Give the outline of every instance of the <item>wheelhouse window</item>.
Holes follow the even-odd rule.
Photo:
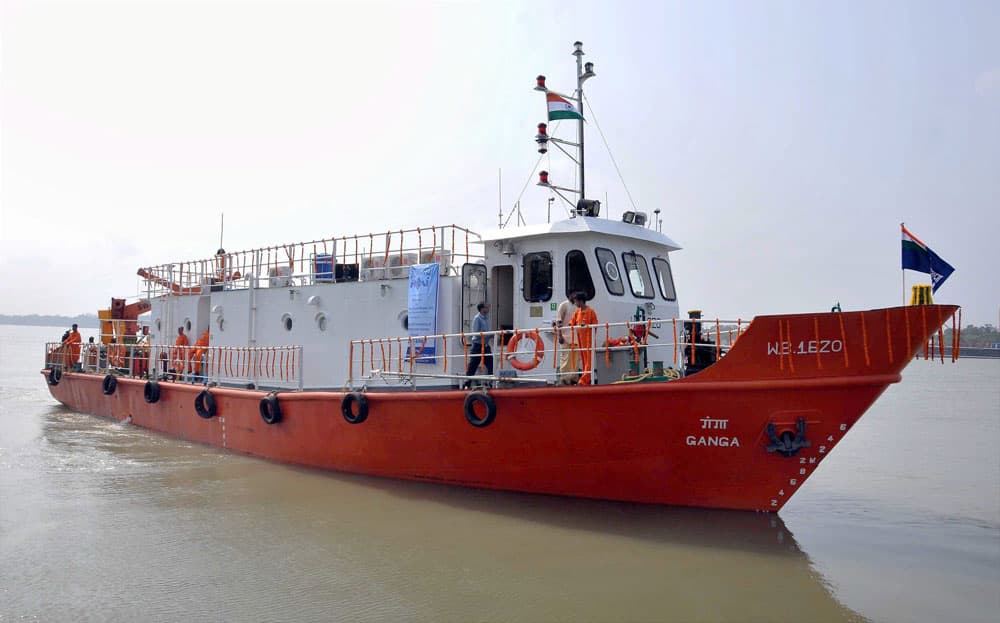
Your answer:
[[[552,258],[550,252],[537,252],[525,254],[523,263],[524,279],[523,297],[526,302],[541,302],[550,300],[552,295],[553,276],[552,265]]]
[[[652,259],[652,264],[661,295],[666,301],[676,301],[676,296],[670,263],[664,258],[657,257]]]
[[[609,293],[616,296],[620,296],[624,294],[624,286],[622,282],[616,256],[611,250],[604,248],[596,248],[596,254],[597,260],[606,286]]]
[[[578,250],[573,250],[566,254],[566,296],[568,297],[575,292],[583,292],[586,296],[587,300],[593,299],[595,295],[595,287],[583,252]]]
[[[654,298],[655,296],[647,264],[645,258],[641,255],[634,252],[624,252],[622,257],[625,270],[632,292],[636,297],[643,298]]]

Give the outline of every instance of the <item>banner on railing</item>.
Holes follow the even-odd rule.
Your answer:
[[[440,268],[437,263],[413,265],[409,266],[408,317],[408,333],[411,337],[432,335],[437,332],[438,293]],[[435,364],[436,340],[428,339],[426,343],[414,344],[415,353],[411,355],[408,348],[407,357],[415,356],[414,362]]]

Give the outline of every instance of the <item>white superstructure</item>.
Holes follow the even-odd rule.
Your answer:
[[[572,291],[586,291],[602,323],[677,318],[679,313],[668,254],[681,248],[666,235],[636,224],[578,215],[550,224],[502,229],[480,236],[454,225],[340,238],[219,255],[212,259],[144,268],[151,302],[149,343],[165,348],[174,344],[178,327],[183,327],[192,343],[207,330],[212,347],[263,346],[301,346],[301,386],[305,388],[341,388],[349,377],[351,339],[396,337],[407,354],[409,264],[437,263],[440,267],[436,334],[456,334],[469,330],[479,301],[490,303],[493,330],[551,328],[558,304]],[[414,379],[415,385],[457,385],[458,379],[446,379],[441,356],[432,363],[414,363],[422,378]],[[435,344],[452,356],[464,353],[460,338]],[[453,361],[448,374],[461,374]],[[388,377],[381,382],[399,383]]]

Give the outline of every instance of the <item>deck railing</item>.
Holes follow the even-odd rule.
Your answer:
[[[687,366],[720,359],[748,328],[750,323],[742,320],[696,320],[694,333],[701,336],[701,341],[694,342],[686,335],[685,324],[690,328],[691,320],[669,319],[634,322],[618,322],[572,327],[541,327],[534,329],[497,330],[478,333],[445,333],[423,336],[402,336],[352,340],[350,344],[348,380],[349,387],[375,380],[392,381],[415,385],[415,379],[434,379],[488,383],[548,383],[573,382],[589,371],[591,383],[601,368],[611,368],[611,354],[625,351],[637,365],[638,378],[651,372],[656,363],[661,363],[667,376],[682,376]],[[494,375],[465,375],[470,362],[480,358],[480,367],[484,367],[487,357],[493,358]],[[473,353],[473,342],[476,337],[491,346],[491,354]],[[518,339],[514,354],[508,352],[510,339]],[[588,341],[579,335],[584,331],[590,332],[589,347],[580,346]],[[584,352],[589,353],[589,369],[583,369]],[[421,371],[420,365],[434,363],[433,371]],[[520,345],[528,343],[532,345],[524,350]],[[515,359],[523,365],[516,369]],[[623,381],[636,380],[627,376]],[[524,369],[525,361],[531,367]]]
[[[213,382],[227,385],[250,386],[254,388],[303,389],[303,358],[301,346],[258,346],[232,347],[151,345],[150,350],[150,375],[159,378],[164,377],[176,380],[203,383]]]
[[[203,384],[212,383],[235,386],[246,386],[251,384],[256,388],[303,389],[303,350],[301,346],[263,346],[245,347],[179,346],[140,344],[79,344],[79,357],[74,357],[74,347],[58,342],[47,342],[45,346],[45,367],[57,368],[62,371],[74,371],[104,375],[109,374],[138,378],[151,378]]]
[[[188,295],[228,289],[295,286],[344,281],[360,281],[407,278],[409,265],[435,263],[441,266],[442,274],[458,275],[462,263],[481,261],[485,257],[481,239],[475,232],[455,225],[444,225],[348,236],[333,237],[222,254],[206,259],[165,264],[140,268],[137,273],[146,281],[147,297],[167,294]]]

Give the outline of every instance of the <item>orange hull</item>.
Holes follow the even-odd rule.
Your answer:
[[[50,389],[56,399],[77,411],[123,420],[174,436],[289,463],[349,472],[487,488],[677,505],[768,511],[780,510],[889,384],[900,381],[900,371],[957,308],[952,306],[927,306],[842,313],[758,317],[725,358],[700,373],[672,382],[582,387],[549,387],[490,390],[497,406],[497,419],[483,429],[470,426],[463,414],[464,391],[366,392],[370,410],[366,422],[350,425],[341,415],[342,392],[290,392],[279,394],[283,420],[270,426],[260,418],[259,403],[265,392],[213,387],[218,415],[209,419],[197,416],[193,402],[203,386],[161,382],[161,400],[149,405],[143,399],[144,380],[121,378],[113,395],[103,395],[101,375],[68,373]],[[795,432],[801,420],[810,444],[789,457],[766,449],[774,441],[767,432]]]

